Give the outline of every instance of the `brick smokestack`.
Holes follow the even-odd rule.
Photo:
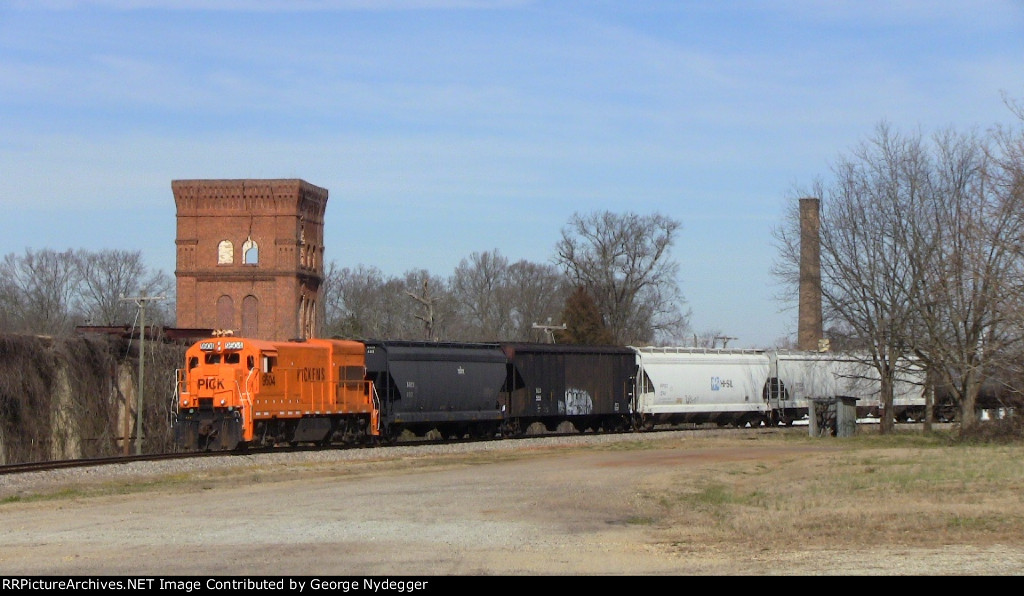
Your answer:
[[[801,233],[799,287],[798,340],[798,348],[802,350],[819,350],[819,341],[823,338],[821,279],[820,266],[820,221],[819,214],[821,201],[817,198],[800,198],[800,221]]]

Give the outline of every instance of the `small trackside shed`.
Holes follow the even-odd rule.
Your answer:
[[[513,433],[525,432],[531,424],[542,423],[548,431],[555,431],[561,423],[570,422],[578,431],[619,430],[629,428],[636,370],[636,356],[631,348],[616,346],[592,346],[532,343],[501,343],[509,362],[509,403],[508,422]]]
[[[490,437],[500,430],[503,417],[503,389],[507,372],[505,355],[497,344],[457,343],[386,340],[368,340],[366,344],[367,375],[374,383],[380,403],[382,424],[394,436],[407,429],[420,437],[435,429],[446,438],[461,438],[466,435]]]

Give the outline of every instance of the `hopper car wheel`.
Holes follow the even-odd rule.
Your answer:
[[[512,438],[510,437],[522,436],[523,432],[519,423],[518,419],[502,425],[500,431],[501,438]]]
[[[393,445],[397,443],[402,433],[402,429],[392,426],[388,426],[382,429],[380,436],[382,442],[389,445]]]

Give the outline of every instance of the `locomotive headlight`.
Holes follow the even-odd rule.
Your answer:
[[[226,404],[226,400],[222,399],[221,401],[220,399],[220,405],[223,406]]]

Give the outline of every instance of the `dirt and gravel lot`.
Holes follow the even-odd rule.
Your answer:
[[[268,575],[272,576],[567,575],[1018,575],[1024,570],[1024,546],[999,536],[956,543],[918,544],[880,536],[877,541],[821,541],[797,534],[786,542],[759,538],[765,529],[751,524],[749,540],[723,540],[711,517],[667,512],[666,498],[707,475],[786,483],[790,474],[807,474],[808,466],[822,466],[842,447],[841,440],[783,441],[683,432],[666,435],[635,436],[584,443],[572,440],[505,441],[458,448],[410,447],[204,459],[187,464],[136,464],[110,469],[0,477],[0,569],[4,575]]]

